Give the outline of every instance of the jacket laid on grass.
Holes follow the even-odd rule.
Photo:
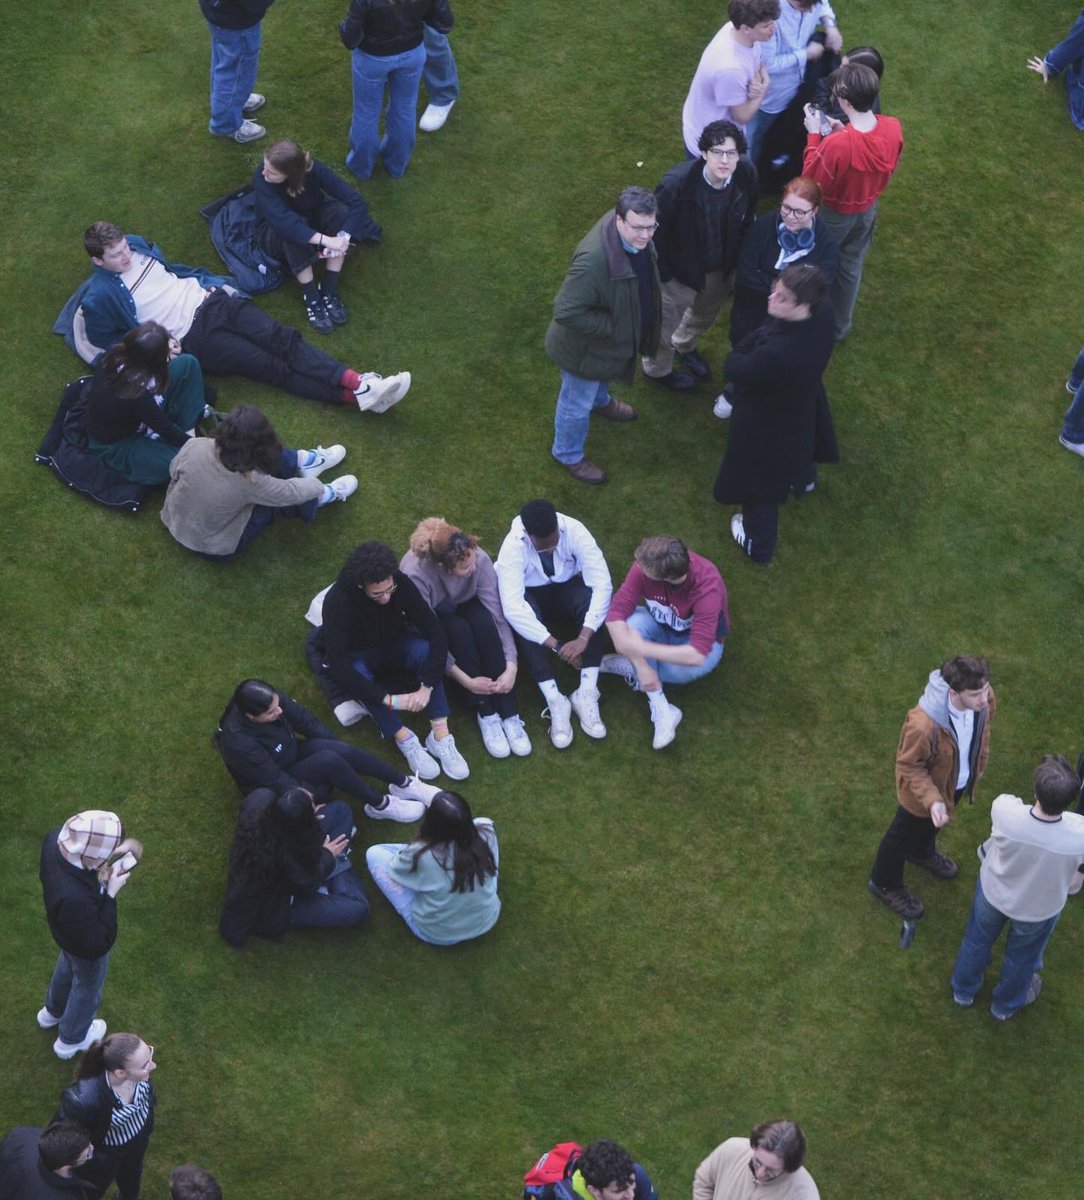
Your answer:
[[[57,827],[48,833],[43,841],[39,871],[46,913],[52,937],[60,948],[75,957],[91,960],[99,959],[110,951],[117,937],[117,909],[115,897],[111,897],[99,881],[97,870],[79,868],[70,863],[61,855],[57,842],[62,827]]]
[[[568,274],[554,302],[554,315],[545,337],[546,351],[558,367],[580,378],[602,381],[618,380],[632,384],[640,357],[652,357],[657,350],[661,323],[661,295],[655,247],[650,244],[641,253],[649,255],[654,285],[654,307],[647,336],[641,339],[641,313],[638,282],[616,228],[616,210],[609,211],[594,226],[576,248]]]
[[[283,713],[276,721],[260,722],[249,719],[236,704],[230,706],[221,723],[218,744],[226,767],[242,792],[247,794],[258,788],[268,788],[279,794],[299,784],[289,773],[289,769],[298,759],[298,735],[305,738],[335,739],[336,735],[325,726],[309,711],[280,692],[278,697]]]

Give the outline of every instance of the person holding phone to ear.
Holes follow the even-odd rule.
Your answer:
[[[50,831],[43,840],[39,873],[48,925],[60,952],[37,1021],[41,1029],[58,1029],[53,1049],[60,1059],[70,1059],[106,1035],[106,1023],[95,1015],[100,1004],[110,953],[117,936],[116,899],[143,855],[142,843],[125,835],[122,822],[115,813],[90,809],[67,819],[62,826]]]

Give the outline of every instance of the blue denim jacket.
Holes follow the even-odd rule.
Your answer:
[[[1046,54],[1044,61],[1051,75],[1066,73],[1066,84],[1068,91],[1068,104],[1071,120],[1076,128],[1084,131],[1084,11],[1083,9],[1065,39]]]

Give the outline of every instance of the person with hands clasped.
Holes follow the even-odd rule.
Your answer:
[[[60,952],[37,1021],[41,1029],[58,1029],[53,1049],[60,1059],[70,1059],[106,1034],[106,1021],[94,1018],[101,1000],[111,950],[118,934],[116,898],[130,878],[144,851],[140,842],[124,835],[122,822],[114,812],[88,809],[69,818],[63,825],[49,832],[43,840],[39,871],[48,925]]]

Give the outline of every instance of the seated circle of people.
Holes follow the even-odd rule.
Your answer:
[[[340,278],[352,238],[357,242],[371,236],[373,225],[363,196],[293,140],[279,140],[267,150],[252,179],[256,211],[260,219],[257,236],[265,252],[273,259],[285,263],[300,286],[309,326],[319,334],[329,334],[349,319],[339,288]],[[322,261],[324,270],[318,283],[313,268]]]
[[[144,854],[142,843],[126,835],[118,814],[102,810],[86,810],[76,814],[45,835],[41,850],[39,875],[50,934],[60,950],[36,1022],[41,1029],[58,1031],[52,1050],[64,1061],[86,1050],[106,1035],[106,1021],[95,1016],[101,1001],[110,958],[118,933],[117,898]]]
[[[101,1195],[115,1182],[120,1200],[138,1200],[144,1160],[155,1119],[156,1093],[150,1077],[157,1067],[153,1047],[133,1032],[114,1032],[90,1046],[79,1061],[73,1084],[62,1092],[55,1121],[72,1121],[86,1128],[94,1148],[92,1156],[75,1170],[78,1175],[92,1184]]]
[[[111,468],[132,482],[150,486],[164,485],[169,480],[169,465],[182,446],[195,434],[198,421],[215,415],[206,400],[202,370],[193,355],[180,353],[180,346],[157,322],[147,321],[126,332],[122,340],[110,348],[95,367],[86,416],[89,449]]]
[[[223,1200],[221,1187],[213,1174],[193,1163],[186,1163],[175,1167],[171,1172],[169,1178],[169,1188],[170,1200]]]
[[[728,597],[721,574],[712,562],[693,552],[677,537],[662,535],[645,538],[636,549],[632,565],[622,585],[615,591],[605,623],[617,653],[603,656],[600,671],[622,676],[635,690],[645,693],[654,727],[653,748],[660,751],[672,742],[683,712],[668,701],[664,686],[689,683],[713,671],[723,656],[725,636],[729,633]]]
[[[271,422],[259,409],[242,403],[227,413],[211,437],[189,439],[169,465],[170,480],[160,517],[177,543],[207,559],[222,562],[233,560],[276,520],[295,517],[311,523],[319,510],[334,502],[347,500],[358,488],[357,477],[344,474],[327,485],[319,477],[321,473],[341,463],[347,453],[342,445],[299,450],[284,448]]]
[[[312,790],[319,800],[328,800],[334,788],[363,803],[366,817],[408,823],[419,820],[438,789],[389,765],[372,753],[338,739],[315,715],[264,680],[247,679],[238,684],[212,738],[242,795],[264,787],[279,793],[300,786]],[[384,781],[388,791],[381,796],[362,776]]]
[[[12,1130],[0,1143],[0,1194],[7,1200],[96,1200],[99,1191],[88,1181],[81,1178],[75,1171],[90,1160],[95,1150],[86,1127],[71,1121],[57,1121],[47,1127],[19,1127]]]
[[[351,842],[356,830],[350,805],[340,799],[318,804],[311,790],[297,785],[282,792],[260,787],[243,799],[230,855],[226,894],[219,920],[220,935],[232,946],[242,947],[249,936],[281,941],[291,927],[350,928],[364,923],[369,917],[369,904],[350,858]]]
[[[501,607],[496,574],[491,557],[479,546],[479,539],[441,518],[433,517],[421,521],[410,537],[410,547],[399,567],[413,581],[443,627],[448,641],[447,677],[455,683],[476,713],[485,748],[494,758],[529,755],[532,747],[520,714],[515,689],[518,660],[514,637]]]
[[[468,801],[456,792],[439,791],[425,810],[416,841],[410,844],[374,844],[366,851],[366,863],[374,881],[417,939],[436,945],[450,945],[482,936],[496,924],[502,906],[498,894],[499,851],[496,830],[490,818],[474,818]]]
[[[426,781],[436,778],[442,770],[450,779],[461,780],[469,777],[469,768],[448,728],[450,710],[443,681],[448,649],[443,626],[414,583],[399,567],[395,553],[385,544],[371,539],[358,545],[348,557],[322,601],[322,624],[311,639],[319,672],[328,674],[343,694],[365,706],[384,738],[391,739],[406,759],[412,774]],[[431,727],[424,744],[402,721],[403,714],[422,712],[428,716]],[[410,691],[390,691],[392,677],[411,679]]]
[[[205,373],[236,374],[279,388],[300,397],[330,404],[356,405],[360,411],[384,412],[404,397],[411,384],[409,371],[385,378],[376,373],[355,371],[306,342],[298,330],[277,323],[249,298],[236,292],[229,277],[169,261],[157,246],[108,222],[98,221],[87,228],[83,241],[93,267],[91,278],[70,301],[55,327],[67,336],[79,356],[93,364],[107,348],[120,341],[126,331],[149,319],[159,322],[185,351],[198,359]]]
[[[724,371],[732,390],[733,411],[726,451],[714,485],[714,496],[719,503],[743,506],[730,521],[732,538],[752,561],[766,565],[772,561],[777,540],[779,509],[793,491],[800,493],[814,490],[817,462],[838,462],[838,450],[822,377],[834,348],[832,307],[827,303],[827,286],[820,268],[801,263],[786,267],[774,283],[768,299],[768,320],[740,343],[726,358]]]
[[[757,175],[749,159],[744,157],[745,139],[737,125],[726,119],[707,124],[698,140],[699,155],[672,168],[656,188],[658,226],[654,239],[661,284],[661,327],[656,354],[641,359],[645,376],[676,391],[687,391],[710,374],[710,366],[697,349],[699,339],[713,326],[731,289],[742,243],[756,216]],[[684,370],[675,369],[675,355]]]
[[[757,1125],[747,1137],[729,1137],[700,1163],[695,1173],[692,1191],[693,1200],[749,1200],[754,1196],[769,1195],[775,1200],[819,1200],[819,1190],[804,1164],[807,1154],[807,1141],[801,1126],[789,1120],[775,1119]]]
[[[604,556],[595,539],[581,522],[558,511],[548,499],[535,499],[527,502],[513,520],[497,557],[496,571],[502,608],[510,626],[517,635],[533,677],[545,699],[552,745],[559,750],[569,746],[573,738],[571,714],[574,710],[585,734],[594,739],[605,738],[607,730],[599,714],[598,674],[605,646],[602,631],[612,596],[612,582]],[[579,686],[567,697],[561,693],[555,678],[555,665],[559,662],[579,672]],[[555,627],[564,634],[564,641],[551,630]]]

